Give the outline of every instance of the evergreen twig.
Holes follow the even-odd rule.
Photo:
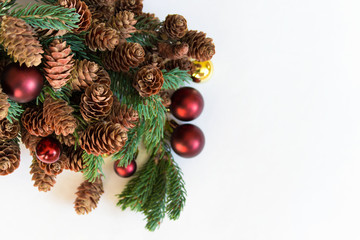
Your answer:
[[[36,99],[36,104],[39,105],[41,101],[42,104],[45,100],[45,97],[48,95],[54,99],[60,99],[64,100],[69,103],[69,98],[71,95],[71,88],[69,84],[66,85],[61,88],[62,89],[55,90],[50,86],[49,85],[45,85],[39,95]]]
[[[179,68],[175,68],[170,71],[165,70],[162,70],[164,78],[164,83],[162,87],[163,90],[169,90],[171,89],[175,90],[185,85],[185,83],[189,83],[193,80],[187,70],[180,70]]]
[[[21,105],[20,105],[16,102],[10,99],[8,99],[9,104],[10,102],[10,108],[9,106],[7,118],[12,124],[13,122],[14,121],[20,121],[20,117],[24,110]]]
[[[88,154],[85,150],[82,156],[84,163],[85,168],[82,171],[84,175],[85,179],[91,182],[94,182],[100,175],[104,175],[102,169],[102,165],[104,164],[104,160],[102,156],[97,156],[90,154]]]
[[[0,5],[0,16],[3,16],[7,14],[10,8],[13,8],[11,7],[15,6],[15,0],[11,0],[9,1],[1,2]]]

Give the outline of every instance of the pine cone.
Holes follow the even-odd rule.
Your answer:
[[[73,55],[71,52],[71,48],[66,43],[66,41],[62,42],[61,40],[55,39],[49,46],[44,57],[46,60],[44,69],[46,73],[46,78],[50,84],[53,88],[57,89],[61,88],[67,84],[71,77],[71,72],[74,64]]]
[[[80,15],[80,21],[76,24],[79,26],[78,28],[73,30],[74,33],[79,33],[88,30],[92,22],[92,16],[90,11],[87,5],[83,1],[79,0],[59,0],[59,5],[63,7],[68,8],[70,9],[75,8],[76,12]]]
[[[158,53],[147,52],[145,57],[145,61],[141,64],[141,68],[142,66],[151,65],[156,66],[160,68],[160,69],[164,69],[165,67],[165,63],[170,60],[167,60],[162,57],[158,55]]]
[[[8,101],[8,95],[2,92],[2,88],[0,86],[0,120],[1,120],[7,117],[8,113],[8,110],[10,106],[10,103]]]
[[[179,60],[174,60],[170,61],[165,64],[165,68],[168,70],[172,70],[173,69],[178,68],[181,70],[187,70],[190,75],[195,71],[195,67],[193,63],[192,62],[188,57],[184,57],[186,58],[177,59]]]
[[[100,122],[93,125],[90,125],[84,132],[80,138],[79,141],[80,146],[89,154],[92,154],[96,156],[107,154],[110,155],[114,153],[119,151],[125,144],[127,140],[127,133],[123,131],[120,124],[115,124],[108,122]]]
[[[25,146],[30,152],[30,153],[34,153],[36,149],[36,147],[38,143],[42,138],[37,136],[32,135],[23,127],[21,127],[21,140],[22,142]]]
[[[189,51],[188,56],[197,60],[201,62],[211,60],[211,59],[215,53],[215,46],[212,39],[211,38],[207,38],[205,33],[201,32],[193,31],[189,31],[184,37],[182,40],[187,43],[189,44]]]
[[[109,121],[110,121],[115,124],[117,123],[121,125],[123,131],[127,131],[132,128],[134,128],[137,124],[139,120],[139,117],[138,112],[131,107],[127,107],[126,105],[121,105],[117,98],[115,98],[111,113],[109,116]]]
[[[108,50],[111,51],[119,44],[120,40],[116,30],[110,27],[106,27],[104,23],[97,23],[99,24],[94,24],[85,38],[85,42],[89,49],[93,51],[98,51],[96,50],[104,51]]]
[[[184,37],[188,30],[187,26],[187,22],[185,18],[184,17],[180,15],[175,14],[173,15],[168,15],[165,20],[164,24],[164,28],[165,32],[171,40],[172,39],[179,39],[183,37]]]
[[[89,9],[92,15],[93,23],[97,23],[106,22],[114,15],[115,15],[115,7],[113,6],[99,6],[89,5]]]
[[[134,88],[136,88],[141,96],[144,97],[148,97],[155,94],[159,93],[161,89],[164,82],[164,79],[162,71],[157,67],[150,65],[141,68],[137,73],[133,83]]]
[[[89,61],[85,59],[86,60],[77,60],[74,69],[72,73],[72,80],[71,84],[73,89],[77,91],[84,90],[92,84],[95,83],[101,83],[107,85],[109,87],[111,82],[110,77],[106,70],[105,70],[100,66],[94,62]]]
[[[6,118],[2,120],[0,120],[0,139],[9,139],[7,140],[13,139],[18,136],[19,131],[20,129],[20,125],[18,121],[13,120],[13,123],[12,123]]]
[[[119,34],[121,39],[125,39],[131,37],[131,35],[129,34],[136,32],[136,28],[134,27],[137,22],[137,21],[134,17],[134,13],[127,11],[119,11],[115,16],[111,17],[108,23],[109,26],[118,31],[118,35]]]
[[[60,30],[48,29],[36,28],[35,30],[37,34],[40,38],[56,37],[60,37],[68,33],[67,30]]]
[[[103,184],[101,177],[99,177],[92,183],[88,181],[85,181],[78,187],[78,191],[76,193],[77,197],[75,201],[75,210],[77,214],[82,215],[87,214],[96,208],[102,194],[104,193]]]
[[[55,176],[46,174],[39,166],[39,162],[38,164],[37,160],[35,156],[32,162],[32,165],[30,166],[31,170],[30,169],[30,174],[32,174],[32,180],[35,181],[34,186],[39,188],[37,190],[45,192],[50,191],[53,186],[54,186],[56,182],[55,178],[57,177]]]
[[[81,114],[85,121],[89,122],[95,120],[95,121],[103,119],[109,115],[112,107],[113,101],[113,93],[107,85],[95,83],[86,89],[85,93],[81,96],[80,110]]]
[[[117,46],[114,51],[105,54],[103,58],[104,67],[107,69],[119,72],[128,72],[131,66],[132,67],[136,67],[140,65],[145,59],[145,52],[141,45],[137,43],[132,43],[124,42],[124,43]]]
[[[85,3],[89,6],[115,6],[115,4],[116,0],[85,0]]]
[[[171,98],[169,92],[165,91],[161,91],[159,92],[159,96],[160,96],[162,100],[162,105],[163,103],[164,107],[169,108],[171,104]]]
[[[45,137],[53,133],[53,130],[50,125],[48,125],[45,121],[43,114],[43,109],[41,108],[27,108],[23,114],[21,120],[22,124],[24,127],[31,135]]]
[[[68,160],[66,155],[63,153],[61,155],[59,160],[53,163],[48,164],[48,163],[41,162],[40,160],[36,160],[38,161],[38,166],[43,170],[45,174],[53,176],[59,175],[62,172],[66,165]]]
[[[71,147],[69,146],[74,146],[76,141],[76,140],[73,134],[70,134],[66,136],[61,135],[57,135],[57,138],[61,144],[65,145]]]
[[[14,60],[14,62],[19,62],[21,65],[25,63],[27,67],[37,66],[41,63],[42,59],[42,53],[44,53],[42,46],[36,37],[36,34],[32,27],[25,22],[24,20],[8,16],[3,16],[0,29],[0,42],[6,50],[8,55],[10,55]]]
[[[158,45],[158,49],[159,53],[160,56],[167,59],[174,60],[180,59],[184,57],[188,54],[189,49],[189,45],[186,43],[182,43],[174,45],[169,44],[160,42]]]
[[[43,106],[43,113],[46,124],[50,126],[52,130],[54,130],[56,135],[60,135],[66,136],[73,133],[77,126],[77,120],[72,114],[74,110],[72,107],[67,104],[67,102],[61,99],[56,100],[49,96],[48,95],[45,99]]]
[[[85,168],[83,158],[82,156],[84,152],[81,148],[77,148],[76,150],[72,147],[65,149],[65,153],[67,156],[67,161],[65,167],[65,169],[72,170],[70,171],[78,172],[84,169]]]
[[[13,141],[6,141],[8,142],[4,142],[0,143],[0,175],[7,175],[13,172],[19,167],[20,163],[20,149],[18,144]]]
[[[143,0],[119,0],[117,3],[117,7],[118,9],[123,11],[124,10],[130,11],[138,15],[142,13],[143,5]]]

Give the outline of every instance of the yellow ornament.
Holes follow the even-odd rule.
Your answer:
[[[201,83],[207,82],[211,77],[213,73],[214,69],[213,63],[209,60],[204,62],[193,61],[193,63],[195,66],[195,70],[193,74],[192,73],[192,77],[196,79],[195,81]]]

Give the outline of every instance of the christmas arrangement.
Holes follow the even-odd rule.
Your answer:
[[[34,157],[29,170],[35,187],[44,192],[50,191],[56,182],[56,176],[67,170],[83,173],[84,181],[76,191],[75,209],[78,214],[87,214],[96,207],[104,191],[103,187],[104,175],[101,168],[105,161],[114,161],[114,170],[121,177],[132,177],[123,191],[119,193],[117,206],[143,213],[147,222],[146,228],[152,231],[158,227],[166,215],[173,220],[178,219],[186,201],[186,192],[181,170],[174,160],[171,149],[183,157],[194,157],[200,153],[205,143],[204,135],[198,127],[191,124],[178,125],[171,116],[183,121],[190,121],[198,117],[203,110],[204,100],[196,89],[183,86],[192,81],[201,82],[209,78],[213,68],[210,60],[215,53],[215,47],[211,38],[201,31],[188,30],[186,19],[180,15],[169,15],[162,22],[153,14],[143,12],[143,0],[50,0],[25,6],[18,6],[14,1],[0,0],[0,73],[1,78],[0,101],[0,175],[12,174],[20,165],[20,140]],[[137,169],[136,160],[140,143],[144,145],[150,157],[142,168]]]

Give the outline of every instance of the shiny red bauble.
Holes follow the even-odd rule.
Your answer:
[[[60,142],[56,139],[52,137],[46,137],[39,141],[39,142],[36,147],[36,155],[39,160],[45,163],[53,163],[59,160],[62,151]]]
[[[203,150],[205,143],[205,137],[201,129],[194,125],[190,124],[185,124],[177,127],[173,132],[171,138],[171,145],[173,150],[180,156],[185,158],[189,158],[197,156]]]
[[[137,167],[137,165],[134,159],[127,167],[118,167],[120,160],[116,160],[114,164],[114,169],[117,175],[121,177],[126,178],[130,177],[135,174]]]
[[[13,63],[8,65],[4,71],[1,77],[1,83],[3,91],[9,96],[9,98],[19,103],[26,103],[31,101],[35,99],[40,93],[44,84],[44,80],[43,76],[39,70],[35,67],[27,67],[24,65],[21,66],[17,63]]]
[[[178,119],[182,121],[190,121],[195,119],[202,113],[204,106],[204,100],[200,92],[193,88],[189,87],[183,87],[174,92],[171,98],[171,104],[170,109],[172,114]]]

